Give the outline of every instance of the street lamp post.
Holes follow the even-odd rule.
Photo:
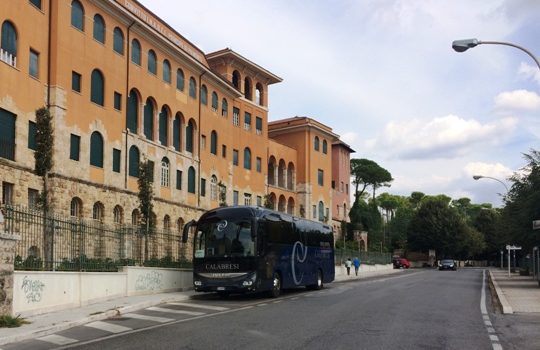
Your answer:
[[[502,181],[496,178],[488,176],[478,175],[474,175],[473,178],[474,180],[478,180],[484,178],[492,179],[493,180],[497,181],[503,185],[508,193],[509,189],[507,185]]]
[[[457,52],[463,52],[469,49],[469,48],[473,48],[479,45],[484,44],[490,44],[510,46],[521,50],[526,53],[534,60],[540,70],[540,61],[528,50],[518,45],[511,43],[507,42],[491,41],[483,41],[476,39],[464,39],[462,40],[456,40],[452,42],[452,48]]]

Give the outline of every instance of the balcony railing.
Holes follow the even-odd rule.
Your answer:
[[[0,48],[0,60],[5,62],[10,65],[14,67],[16,67],[16,56]]]

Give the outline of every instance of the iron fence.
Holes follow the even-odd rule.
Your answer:
[[[335,265],[343,265],[348,258],[358,257],[362,264],[372,265],[379,264],[389,264],[392,262],[392,258],[391,253],[379,252],[360,251],[347,249],[335,249]]]
[[[181,242],[181,233],[177,232],[152,229],[147,233],[144,227],[121,224],[106,224],[96,220],[89,220],[73,217],[66,217],[55,214],[44,215],[44,211],[18,206],[5,205],[4,210],[4,229],[6,233],[19,235],[21,238],[16,247],[15,270],[88,271],[117,271],[119,266],[128,266],[132,265],[160,267],[191,267],[191,262],[186,258],[190,251],[185,244]]]

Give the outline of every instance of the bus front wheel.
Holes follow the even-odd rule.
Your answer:
[[[310,285],[309,284],[308,289],[315,290],[319,290],[323,288],[323,279],[321,270],[317,270],[317,277],[316,284]]]
[[[270,292],[270,296],[274,298],[278,298],[281,293],[281,278],[279,274],[280,273],[275,272],[273,276],[273,283],[272,288]]]

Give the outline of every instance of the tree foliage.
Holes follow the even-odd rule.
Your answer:
[[[35,173],[39,176],[44,176],[52,169],[53,163],[53,147],[54,139],[52,121],[51,115],[48,109],[44,107],[36,110],[36,133],[35,137],[36,145],[36,149],[34,154],[35,162]]]
[[[388,186],[393,179],[390,173],[375,162],[367,159],[351,159],[351,175],[353,179],[352,183],[355,187],[355,203],[360,201],[362,195],[368,186],[371,186],[373,190],[373,199],[375,196],[375,190],[380,187],[386,185]]]
[[[155,227],[155,214],[153,210],[153,199],[154,195],[153,190],[153,163],[146,159],[139,163],[139,172],[138,185],[139,191],[138,195],[139,203],[139,208],[141,215],[141,227],[150,229],[145,231],[146,234],[150,233]]]

